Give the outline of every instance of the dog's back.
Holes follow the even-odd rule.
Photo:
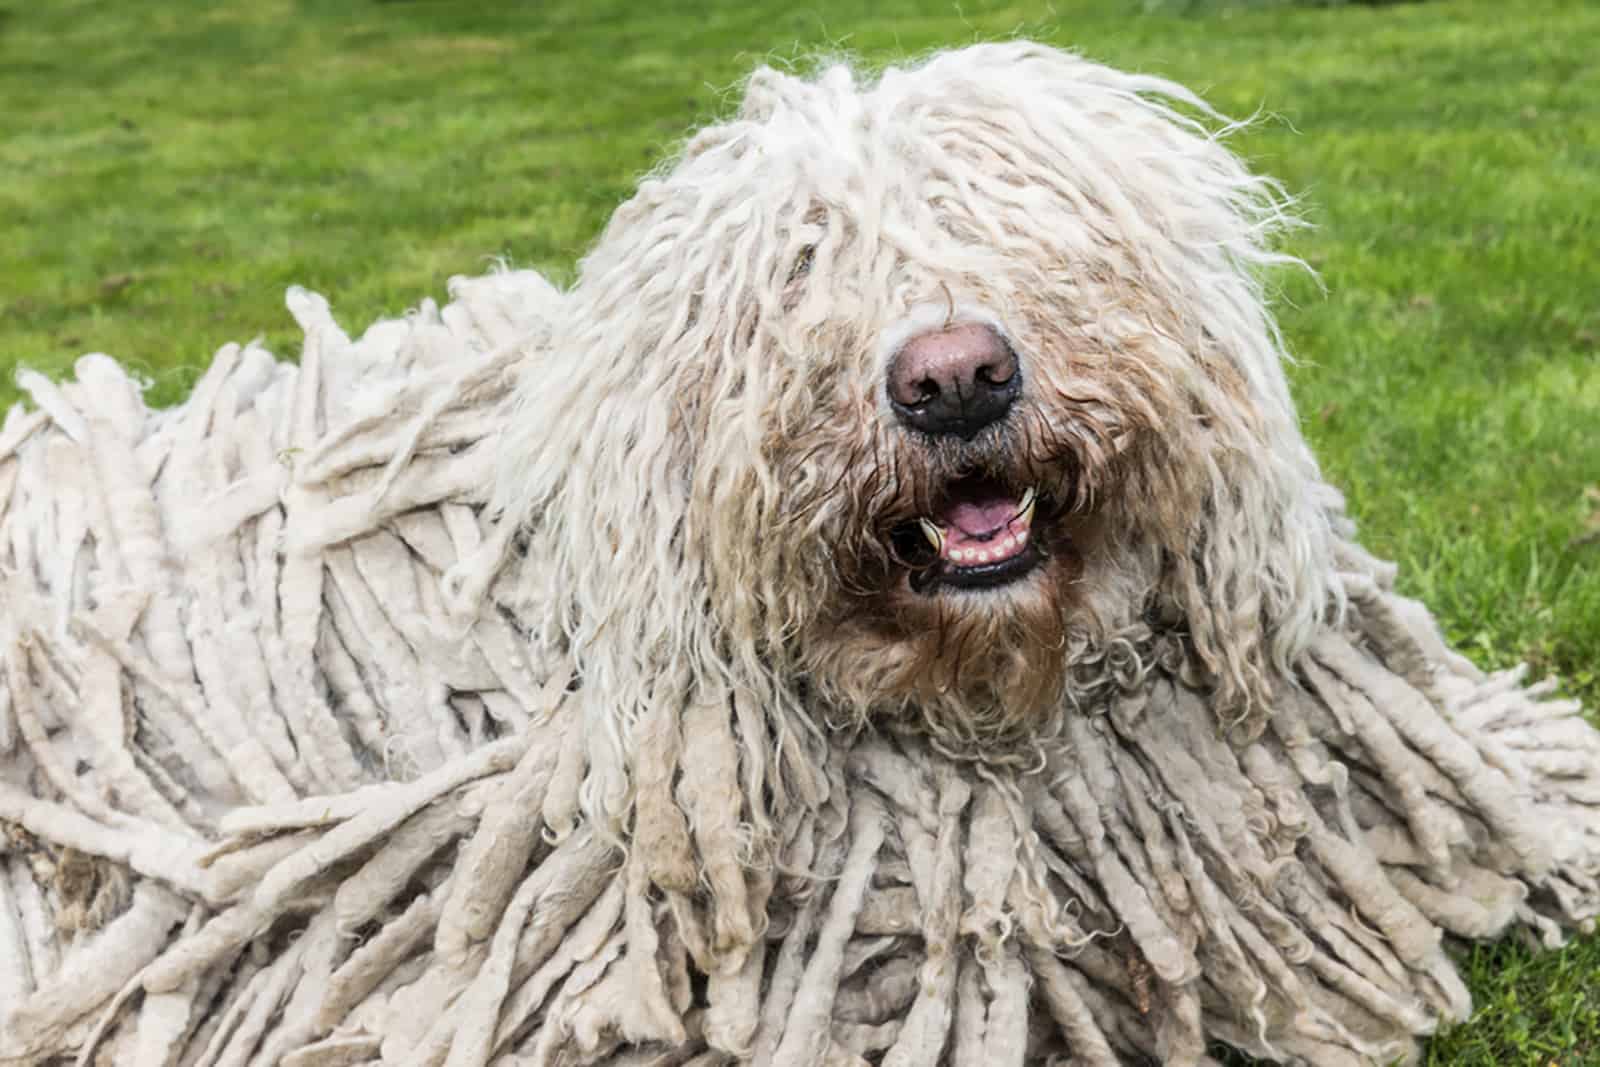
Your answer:
[[[452,301],[378,323],[353,341],[338,328],[321,296],[293,289],[287,302],[307,334],[301,365],[279,362],[257,345],[224,347],[182,406],[157,412],[144,407],[139,386],[108,356],[84,356],[72,382],[21,376],[34,405],[13,409],[0,433],[0,816],[7,830],[0,872],[0,1061],[36,1062],[82,1039],[84,1018],[165,947],[162,931],[191,912],[182,894],[219,903],[251,890],[251,864],[203,857],[229,829],[311,797],[415,778],[523,728],[541,705],[544,677],[506,608],[477,613],[489,556],[501,550],[484,515],[509,368],[537,359],[562,296],[538,273],[503,271],[451,283]],[[109,956],[97,944],[146,932]]]

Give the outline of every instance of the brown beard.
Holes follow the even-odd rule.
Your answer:
[[[1076,614],[1074,588],[1083,569],[1083,559],[1074,553],[1050,556],[1027,576],[1000,590],[922,594],[901,586],[873,600],[862,600],[860,612],[841,613],[819,643],[819,675],[850,679],[875,694],[883,709],[915,710],[939,718],[963,740],[976,745],[1001,745],[1015,732],[1059,703],[1065,678],[1067,634]]]
[[[828,703],[867,715],[899,714],[939,720],[938,732],[955,744],[995,748],[1028,733],[1062,697],[1069,660],[1063,652],[1071,632],[1096,628],[1086,582],[1105,547],[1105,486],[1115,478],[1112,453],[1098,427],[1076,422],[1070,432],[1048,432],[1044,418],[1024,412],[973,441],[952,443],[902,434],[889,447],[877,446],[878,461],[846,465],[857,474],[837,490],[851,505],[843,527],[860,533],[839,538],[834,556],[838,594],[809,636],[802,669],[828,695]],[[988,588],[954,588],[937,576],[941,563],[924,544],[919,557],[915,540],[916,518],[936,511],[949,483],[976,473],[1011,487],[1038,486],[1039,504],[1029,550],[1039,558],[1026,572]]]

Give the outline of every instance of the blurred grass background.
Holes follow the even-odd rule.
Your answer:
[[[262,335],[279,355],[294,356],[299,338],[281,304],[284,287],[299,282],[328,294],[349,329],[400,311],[498,257],[569,279],[575,259],[634,181],[696,124],[728,111],[740,77],[761,61],[803,64],[818,53],[851,52],[873,63],[972,40],[1026,34],[1188,83],[1230,114],[1263,116],[1234,146],[1301,196],[1315,229],[1296,235],[1290,249],[1318,268],[1325,290],[1305,276],[1285,275],[1279,303],[1305,428],[1376,552],[1402,562],[1402,586],[1434,607],[1451,637],[1488,667],[1530,660],[1538,672],[1557,671],[1594,706],[1600,696],[1600,224],[1600,5],[1546,0],[1510,7],[1494,0],[1371,5],[1209,0],[959,0],[810,0],[547,0],[537,3],[142,0],[141,4],[0,0],[0,402],[15,399],[9,372],[18,363],[60,374],[84,351],[110,351],[151,380],[154,400],[176,402],[221,342]],[[1508,945],[1465,952],[1481,1015],[1431,1044],[1432,1064],[1600,1064],[1600,945],[1591,940],[1560,954],[1535,957]]]

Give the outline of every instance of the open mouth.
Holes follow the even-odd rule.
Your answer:
[[[929,514],[896,526],[890,533],[897,555],[912,569],[911,588],[918,592],[930,592],[937,586],[972,589],[997,587],[1022,578],[1045,558],[1035,541],[1034,520],[1039,494],[1031,487],[1018,492],[991,477],[965,477],[950,484],[941,503]]]

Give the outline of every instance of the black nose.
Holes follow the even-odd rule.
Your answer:
[[[984,324],[966,323],[920,334],[906,343],[892,358],[888,369],[888,393],[892,408],[903,422],[923,432],[971,437],[1006,414],[1020,392],[1021,376],[1016,354],[997,332]]]

